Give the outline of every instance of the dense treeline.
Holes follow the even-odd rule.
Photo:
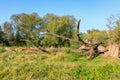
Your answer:
[[[75,28],[75,18],[72,16],[57,16],[53,14],[46,14],[42,19],[37,13],[27,14],[23,13],[21,14],[15,14],[10,17],[10,21],[8,23],[7,21],[3,23],[3,24],[0,28],[0,41],[1,45],[8,46],[43,46],[47,47],[54,46],[56,47],[61,46],[69,46],[70,44],[70,42],[66,40],[62,40],[61,38],[58,38],[51,36],[44,35],[44,33],[47,33],[48,31],[52,33],[64,36],[69,38],[73,38],[73,36]]]
[[[59,16],[52,14],[46,14],[43,18],[41,17],[36,13],[29,14],[23,13],[21,14],[15,14],[10,17],[10,21],[8,22],[9,21],[4,22],[2,26],[0,26],[0,45],[3,46],[36,46],[49,47],[53,46],[54,47],[69,47],[72,45],[79,45],[73,43],[68,40],[64,40],[61,38],[56,37],[47,35],[44,34],[48,32],[59,35],[69,38],[71,38],[77,40],[76,27],[76,19],[72,16],[68,15],[64,16]],[[85,40],[87,40],[91,42],[94,41],[102,41],[106,46],[109,39],[114,42],[118,42],[120,41],[119,37],[120,33],[120,28],[119,30],[120,24],[120,18],[117,18],[117,20],[109,19],[108,27],[112,26],[109,31],[101,31],[96,29],[88,30],[87,33],[81,33],[81,37]],[[112,23],[109,22],[114,22]],[[113,25],[113,23],[115,24]]]

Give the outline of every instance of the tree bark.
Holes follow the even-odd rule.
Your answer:
[[[108,52],[105,53],[105,57],[110,57],[119,58],[119,45],[115,43],[113,44],[109,44],[108,48]]]

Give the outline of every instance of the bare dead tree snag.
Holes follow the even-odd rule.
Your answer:
[[[80,36],[79,31],[80,24],[81,20],[78,20],[77,27],[77,34],[78,40],[84,44],[85,46],[89,47],[89,53],[90,51],[89,56],[89,58],[95,57],[94,56],[93,52],[94,48],[92,44],[87,43],[83,40],[82,39]]]
[[[89,55],[88,59],[91,58],[92,58],[96,55],[93,53],[98,53],[99,49],[98,51],[98,46],[103,43],[98,41],[92,43],[88,43],[86,42],[81,38],[79,33],[81,33],[79,31],[80,27],[79,29],[81,20],[78,20],[77,27],[77,36],[79,41],[83,43],[87,48],[88,46],[89,51]]]

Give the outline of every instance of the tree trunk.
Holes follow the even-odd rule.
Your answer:
[[[106,58],[107,57],[110,57],[119,58],[119,45],[114,43],[115,44],[110,44],[108,47],[108,52],[105,53]]]
[[[94,54],[94,50],[93,46],[90,46],[90,48],[89,53],[90,51],[88,58],[86,59],[90,59],[94,57],[95,55]]]

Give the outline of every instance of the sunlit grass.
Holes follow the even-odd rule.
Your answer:
[[[50,54],[45,54],[37,53],[37,54],[33,52],[22,51],[20,52],[15,52],[17,53],[10,52],[6,52],[0,53],[0,80],[116,80],[120,79],[120,61],[119,59],[115,59],[105,58],[101,55],[93,59],[89,60],[86,59],[86,55],[85,55],[82,53],[77,53],[70,51],[66,51],[54,53],[49,55]]]

